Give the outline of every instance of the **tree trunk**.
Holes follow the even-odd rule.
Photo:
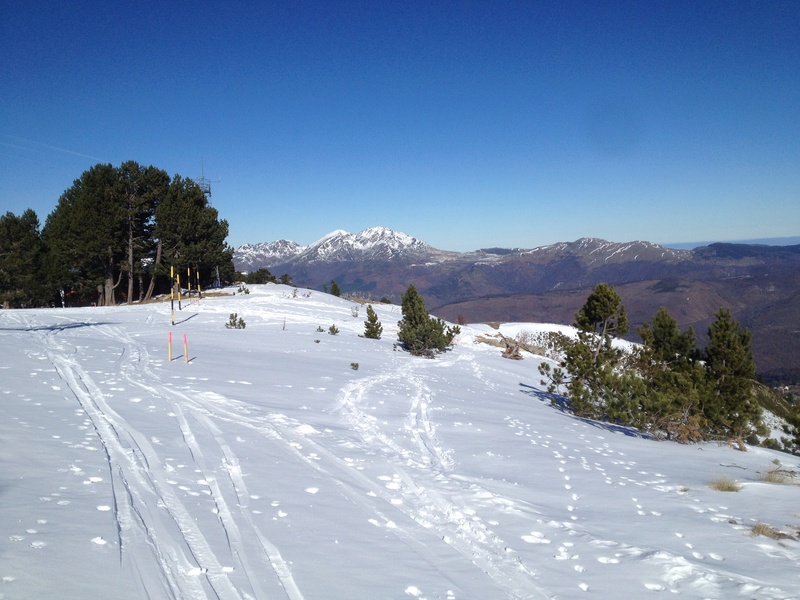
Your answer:
[[[134,246],[133,231],[132,227],[129,227],[128,252],[127,262],[128,264],[128,285],[127,304],[132,304],[134,283]]]
[[[157,246],[156,258],[151,268],[151,277],[147,292],[144,299],[146,301],[151,299],[154,290],[155,282],[155,273],[156,267],[160,264],[161,260],[162,250],[162,243],[159,239]]]

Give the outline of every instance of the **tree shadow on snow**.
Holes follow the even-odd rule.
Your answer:
[[[652,436],[642,432],[635,428],[608,422],[603,422],[581,417],[575,416],[570,409],[570,400],[566,397],[550,393],[546,391],[528,384],[519,383],[522,393],[535,398],[553,408],[563,413],[569,414],[573,418],[584,423],[603,430],[616,433],[620,433],[627,436],[645,439],[653,439]]]
[[[40,331],[61,332],[66,330],[87,327],[92,327],[119,324],[112,322],[71,322],[69,323],[44,325],[40,326],[0,327],[0,331],[12,331],[16,332],[35,331]]]

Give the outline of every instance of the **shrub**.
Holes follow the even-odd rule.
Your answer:
[[[741,489],[741,485],[732,478],[728,477],[722,477],[711,482],[710,486],[713,490],[725,492],[737,492]]]
[[[762,523],[758,523],[751,528],[751,535],[756,536],[763,536],[778,540],[779,539],[793,539],[791,535],[781,532],[766,524]]]
[[[359,363],[355,362],[352,362],[350,366],[351,366],[351,369],[356,370],[360,369],[359,368]]]
[[[793,483],[793,479],[792,474],[779,468],[776,468],[760,475],[759,479],[764,482],[778,484],[786,484]]]
[[[334,325],[331,325],[328,330],[328,333],[331,335],[336,335],[339,333],[339,329]]]
[[[231,329],[243,329],[246,327],[246,323],[242,317],[239,317],[237,313],[231,313],[229,317],[229,321],[225,325],[226,328]]]

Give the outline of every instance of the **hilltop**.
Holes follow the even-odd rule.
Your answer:
[[[365,316],[362,305],[315,291],[269,284],[184,304],[172,327],[168,303],[100,308],[0,311],[0,438],[0,478],[4,515],[2,594],[4,598],[220,598],[224,599],[403,598],[463,600],[647,596],[656,592],[680,594],[683,598],[784,598],[800,596],[797,572],[800,486],[768,483],[764,474],[779,468],[788,473],[800,470],[797,457],[759,448],[743,452],[718,444],[684,446],[650,440],[631,430],[575,418],[549,402],[539,388],[537,365],[546,358],[527,354],[523,361],[503,360],[498,349],[477,340],[497,333],[488,326],[464,327],[454,349],[432,360],[413,357],[395,347],[399,306],[374,305],[385,331],[380,341],[361,338]],[[501,328],[508,336],[560,327],[522,323]],[[736,479],[740,491],[724,492],[711,488],[721,478]],[[232,312],[246,321],[246,329],[226,329]],[[776,538],[752,535],[756,525]],[[171,331],[174,353],[169,361],[167,343]]]

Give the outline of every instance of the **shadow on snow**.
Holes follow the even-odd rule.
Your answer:
[[[633,427],[619,425],[614,423],[598,421],[574,415],[571,411],[570,406],[570,400],[566,397],[551,393],[528,384],[519,383],[522,393],[535,398],[561,412],[569,414],[572,418],[597,428],[616,433],[620,433],[630,437],[635,437],[643,439],[655,439],[651,435],[644,433]]]

